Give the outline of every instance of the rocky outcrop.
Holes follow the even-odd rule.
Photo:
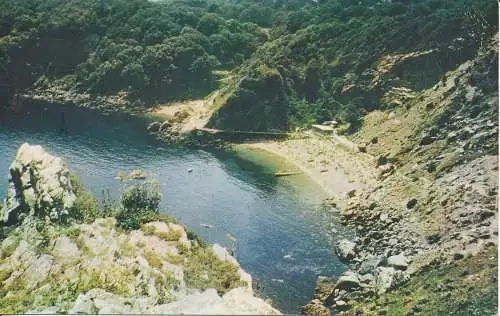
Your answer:
[[[497,37],[490,45],[481,50],[476,57],[446,75],[433,87],[401,103],[403,107],[383,113],[367,115],[363,129],[356,135],[357,141],[367,144],[367,152],[377,159],[372,162],[380,171],[377,183],[370,188],[345,198],[345,206],[340,212],[341,221],[355,231],[356,252],[349,262],[349,271],[341,275],[326,298],[318,295],[308,308],[323,313],[319,303],[331,310],[341,311],[352,308],[352,314],[386,314],[389,308],[378,305],[388,304],[393,309],[397,303],[391,303],[389,291],[397,291],[407,306],[418,305],[417,310],[426,309],[426,313],[436,313],[436,300],[432,303],[414,297],[411,288],[424,288],[423,283],[449,283],[463,279],[469,272],[471,262],[481,261],[485,253],[496,253],[498,241],[498,125],[494,120],[498,118],[498,43]],[[440,297],[453,299],[462,289],[445,286],[439,289]],[[483,297],[484,293],[476,290],[472,285],[467,290],[467,304],[473,304],[472,297]],[[494,276],[489,282],[496,282],[497,266],[489,265]],[[338,252],[339,257],[345,259],[345,252]],[[416,312],[405,308],[410,316]],[[426,291],[429,297],[437,292]],[[436,269],[441,269],[441,274],[435,275]],[[479,277],[471,283],[479,284]],[[491,255],[488,260],[497,260]]]
[[[217,266],[226,261],[238,267],[242,286],[220,292],[213,288],[198,288],[185,273],[197,273],[209,283],[225,276],[210,274],[206,265],[193,270],[211,248],[204,250],[188,239],[183,228],[174,223],[154,222],[144,225],[143,230],[119,232],[114,218],[98,219],[92,224],[77,224],[64,228],[49,226],[53,240],[46,240],[47,245],[41,245],[38,241],[46,238],[45,233],[37,232],[35,223],[28,218],[0,245],[0,255],[3,259],[0,265],[0,281],[7,294],[15,298],[32,292],[52,303],[39,304],[34,300],[26,304],[34,314],[49,310],[53,313],[118,314],[140,314],[144,313],[167,314],[280,314],[277,310],[263,300],[254,296],[251,284],[251,276],[244,271],[233,257],[228,255],[226,249],[216,245],[212,265]],[[56,300],[58,293],[71,293],[68,299]],[[0,299],[0,311],[9,312],[8,306],[1,307],[4,302]],[[20,289],[16,284],[24,284]]]
[[[61,224],[61,218],[69,216],[76,199],[67,168],[62,160],[46,153],[41,147],[24,144],[19,150],[15,161],[12,165],[8,197],[4,211],[9,227],[2,227],[7,235],[0,243],[0,313],[29,313],[141,314],[280,314],[268,302],[254,296],[251,276],[245,272],[234,257],[222,246],[205,247],[196,239],[189,239],[184,227],[171,221],[149,221],[136,230],[126,230],[117,227],[117,218],[98,218],[90,223],[83,223],[76,216]]]
[[[184,296],[175,301],[170,303],[151,306],[143,306],[140,299],[129,298],[110,293],[100,289],[94,289],[84,294],[80,294],[74,304],[68,313],[73,314],[136,314],[140,313],[151,314],[195,314],[228,315],[242,314],[253,315],[268,315],[277,314],[276,310],[259,298],[254,297],[251,290],[243,288],[237,288],[230,291],[221,297],[215,289],[209,289]]]
[[[342,260],[347,261],[351,260],[355,257],[356,253],[355,251],[356,247],[355,243],[346,239],[341,239],[343,240],[338,241],[336,245],[336,252],[338,257]]]
[[[68,216],[76,199],[75,193],[69,176],[69,172],[65,164],[60,158],[50,155],[40,146],[33,146],[25,143],[18,150],[15,161],[11,165],[9,169],[9,181],[7,197],[1,210],[0,215],[1,222],[4,224],[13,224],[20,221],[27,216],[36,216],[41,218],[48,217],[53,221],[62,221]]]

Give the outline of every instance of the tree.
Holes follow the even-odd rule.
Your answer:
[[[121,72],[121,76],[122,80],[132,87],[137,89],[145,87],[149,84],[149,79],[146,75],[144,69],[142,65],[138,63],[131,63],[126,65]]]
[[[304,81],[305,85],[305,96],[308,101],[315,101],[317,98],[319,90],[321,86],[320,71],[320,63],[316,59],[312,59],[308,64],[305,71],[305,77]]]
[[[220,18],[220,17],[213,13],[207,13],[203,15],[199,21],[197,29],[204,34],[208,36],[212,34],[216,33],[220,30],[224,23],[224,20]]]

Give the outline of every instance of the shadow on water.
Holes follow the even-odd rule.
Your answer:
[[[5,115],[5,126],[0,129],[0,197],[4,196],[7,189],[8,168],[15,156],[17,148],[24,142],[42,145],[52,154],[59,156],[67,162],[71,171],[81,177],[84,184],[99,196],[103,190],[109,189],[113,197],[119,197],[120,185],[115,178],[118,171],[130,171],[137,168],[144,169],[160,182],[163,196],[161,206],[168,214],[177,218],[210,242],[216,242],[234,249],[238,261],[263,287],[263,294],[272,299],[274,305],[284,313],[299,313],[301,307],[313,297],[315,282],[318,275],[337,276],[346,269],[334,255],[333,246],[339,235],[348,234],[332,216],[318,207],[324,193],[300,176],[277,178],[272,173],[283,164],[280,160],[264,164],[254,157],[250,159],[229,152],[217,151],[208,152],[167,145],[157,141],[145,133],[146,122],[140,118],[123,115],[100,115],[88,110],[54,105],[32,104],[24,107],[22,111]],[[65,133],[60,132],[62,116],[64,112]],[[212,230],[201,227],[201,222],[213,225]],[[228,233],[237,240],[231,241],[228,237]]]

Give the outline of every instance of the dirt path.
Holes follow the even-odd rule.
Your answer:
[[[220,94],[220,89],[211,94],[205,99],[193,100],[182,102],[176,102],[160,106],[156,108],[152,111],[153,114],[162,117],[179,126],[179,132],[183,134],[191,131],[195,129],[204,127],[208,122],[211,116],[217,107],[216,100]]]

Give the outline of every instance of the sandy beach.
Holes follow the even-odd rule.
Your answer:
[[[234,145],[235,149],[241,148],[258,149],[267,151],[286,159],[314,181],[330,196],[336,199],[342,198],[351,190],[363,191],[370,188],[376,181],[377,170],[375,165],[373,156],[365,153],[356,152],[336,141],[339,137],[333,138],[326,138],[318,136],[312,136],[308,138],[280,141],[266,141]],[[348,141],[343,138],[343,142]]]

